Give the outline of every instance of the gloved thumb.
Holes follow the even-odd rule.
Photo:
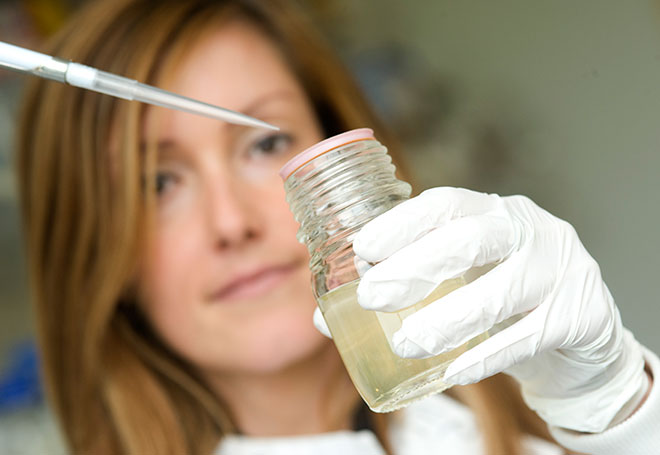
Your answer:
[[[319,307],[316,307],[313,316],[313,322],[315,327],[324,335],[329,338],[332,338],[330,332],[323,315],[321,312]]]

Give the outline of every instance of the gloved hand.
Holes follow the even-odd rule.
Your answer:
[[[419,302],[445,280],[458,277],[474,267],[498,263],[492,270],[405,319],[401,328],[393,337],[395,352],[402,357],[422,358],[447,352],[514,315],[524,315],[521,319],[460,356],[446,369],[445,382],[456,384],[473,383],[502,371],[512,375],[520,382],[525,402],[551,425],[587,432],[600,432],[625,412],[630,413],[642,398],[648,385],[641,348],[630,333],[622,327],[619,312],[608,289],[602,280],[598,265],[584,248],[572,226],[548,213],[523,196],[503,197],[447,187],[431,189],[397,206],[364,226],[354,240],[354,250],[359,259],[377,264],[364,274],[358,288],[358,301],[366,310],[395,311]]]

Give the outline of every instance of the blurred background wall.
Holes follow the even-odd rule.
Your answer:
[[[573,224],[590,253],[595,257],[622,313],[624,322],[648,347],[660,352],[660,297],[654,282],[660,269],[660,125],[660,10],[656,1],[640,0],[627,1],[607,0],[532,2],[521,0],[418,1],[372,0],[357,2],[343,1],[341,43],[350,43],[350,62],[384,47],[404,50],[408,57],[402,64],[411,67],[404,75],[409,84],[398,92],[410,93],[420,111],[434,118],[431,123],[420,117],[421,128],[405,137],[416,173],[422,186],[454,185],[503,194],[525,193],[546,209]],[[428,107],[427,102],[446,102],[447,106]],[[378,96],[389,96],[385,88]]]
[[[605,278],[622,311],[624,322],[645,345],[660,353],[660,306],[654,281],[660,268],[660,240],[657,234],[660,223],[660,127],[660,14],[655,0],[601,0],[534,2],[519,0],[465,0],[417,0],[409,3],[395,0],[313,0],[303,2],[361,82],[389,126],[401,137],[420,188],[450,184],[504,194],[522,193],[575,226],[584,244],[601,266]],[[0,376],[12,367],[12,357],[20,341],[32,339],[32,329],[12,170],[12,153],[15,116],[23,77],[0,70]],[[81,1],[15,1],[0,2],[0,40],[35,48]]]

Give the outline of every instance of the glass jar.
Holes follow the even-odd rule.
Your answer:
[[[411,185],[395,177],[395,168],[385,147],[376,140],[371,129],[364,128],[347,132],[322,141],[293,158],[281,170],[288,202],[300,227],[296,238],[309,249],[313,292],[351,379],[368,406],[376,412],[387,412],[395,410],[431,393],[441,392],[450,386],[441,381],[448,364],[459,355],[489,336],[485,333],[453,351],[426,359],[404,359],[394,353],[391,346],[392,335],[400,328],[403,318],[466,283],[462,278],[445,281],[421,302],[397,312],[389,313],[364,310],[358,305],[356,291],[360,277],[351,243],[359,230],[369,221],[410,197]]]

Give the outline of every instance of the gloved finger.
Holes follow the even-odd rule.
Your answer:
[[[538,308],[525,316],[516,323],[462,354],[450,364],[445,373],[443,380],[449,384],[463,385],[477,382],[528,360],[538,353],[539,341],[542,335],[542,328],[545,315],[542,308]]]
[[[332,338],[329,329],[322,313],[319,307],[316,307],[313,316],[313,322],[315,327],[324,335],[329,338]]]
[[[358,256],[354,256],[353,260],[355,268],[359,276],[362,277],[369,269],[373,267],[373,265],[366,261],[362,259]]]
[[[395,353],[402,357],[411,358],[422,358],[440,354],[457,348],[473,338],[512,316],[529,310],[537,301],[525,288],[525,271],[522,267],[523,261],[520,255],[514,255],[506,261],[473,282],[458,289],[421,309],[404,320],[400,329],[393,336],[392,342]]]
[[[357,235],[353,243],[354,252],[363,259],[373,263],[382,261],[400,249],[416,240],[431,230],[442,225],[454,219],[466,216],[483,214],[497,207],[498,196],[480,193],[461,188],[441,187],[430,189],[413,198],[398,205],[366,224]]]
[[[396,311],[417,303],[426,297],[443,281],[458,277],[471,268],[498,262],[510,255],[517,247],[518,236],[513,220],[493,215],[480,215],[457,219],[428,233],[416,241],[395,253],[387,259],[377,264],[365,273],[357,289],[358,303],[366,309],[384,311]]]

